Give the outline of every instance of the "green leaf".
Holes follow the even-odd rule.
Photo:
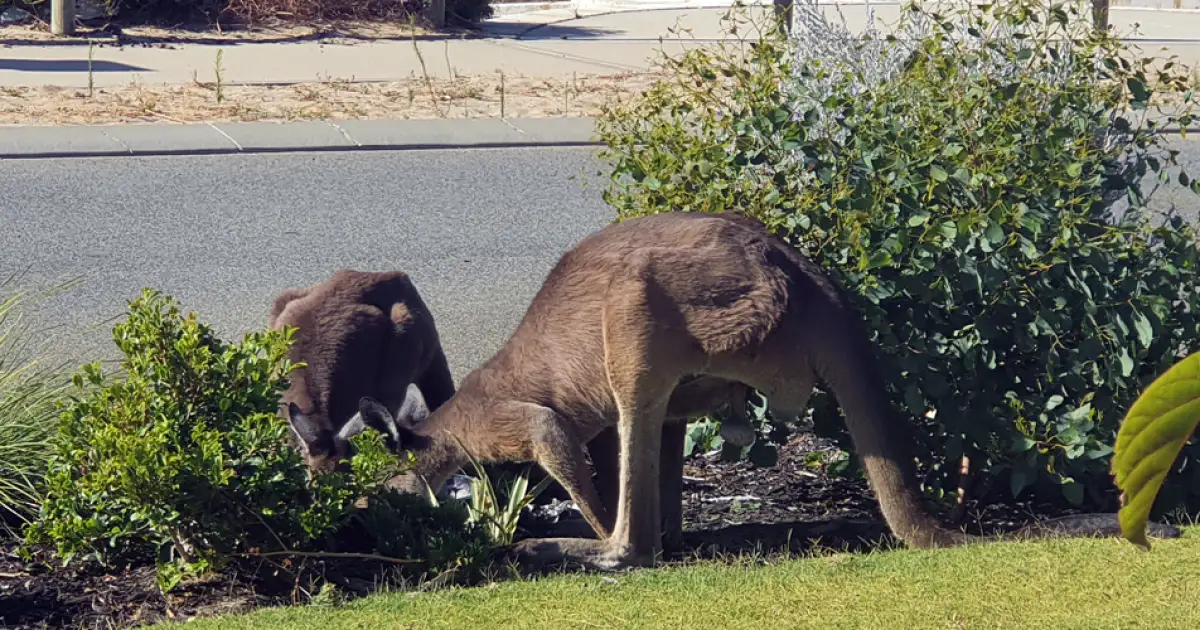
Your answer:
[[[1152,382],[1129,409],[1118,431],[1112,462],[1116,485],[1122,490],[1121,507],[1118,515],[1123,536],[1132,543],[1148,550],[1150,546],[1145,534],[1145,527],[1155,498],[1174,460],[1200,421],[1200,353],[1193,353],[1176,364]]]
[[[963,145],[956,143],[951,143],[946,145],[943,149],[942,154],[947,157],[955,157],[963,151]]]
[[[1073,178],[1081,176],[1082,171],[1083,163],[1075,162],[1068,165],[1066,171],[1068,175]]]
[[[1134,362],[1131,356],[1130,356],[1127,348],[1122,347],[1120,351],[1118,359],[1120,364],[1121,372],[1121,376],[1128,377],[1133,373],[1134,366]]]
[[[940,231],[943,237],[947,239],[954,239],[957,234],[957,228],[954,222],[947,221],[940,224]]]
[[[1137,77],[1132,77],[1127,80],[1127,86],[1131,93],[1135,101],[1144,102],[1149,99],[1149,93],[1143,80]]]
[[[990,222],[985,234],[986,237],[989,242],[994,245],[1000,245],[1005,239],[1005,234],[1003,228],[998,224],[994,222]]]
[[[1149,319],[1139,312],[1135,311],[1134,318],[1134,326],[1137,333],[1139,343],[1142,348],[1149,348],[1153,340],[1153,330]]]
[[[945,182],[948,178],[948,173],[941,167],[935,164],[930,167],[930,174],[933,179],[938,182]]]
[[[1074,482],[1068,482],[1061,486],[1063,495],[1071,505],[1078,506],[1082,504],[1084,496],[1084,485]]]
[[[1010,487],[1013,497],[1019,496],[1021,492],[1029,483],[1028,472],[1023,468],[1017,468],[1012,471],[1010,479]]]

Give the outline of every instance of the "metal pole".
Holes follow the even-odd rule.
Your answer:
[[[51,21],[50,30],[53,35],[73,35],[75,31],[75,0],[51,0]]]

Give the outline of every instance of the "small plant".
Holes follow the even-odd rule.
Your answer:
[[[89,40],[88,47],[88,97],[91,98],[94,96],[94,73],[93,69],[94,51],[95,44],[94,40]]]
[[[418,498],[385,489],[384,483],[410,465],[389,452],[381,435],[371,429],[355,437],[351,472],[310,476],[298,452],[288,444],[286,421],[276,413],[292,365],[287,355],[293,329],[249,332],[239,344],[224,343],[192,314],[182,316],[173,300],[149,289],[130,303],[127,319],[113,327],[113,339],[123,354],[123,380],[106,378],[94,362],[73,377],[77,392],[63,406],[46,483],[48,492],[37,519],[25,530],[27,543],[52,543],[64,563],[76,558],[116,567],[152,562],[159,567],[160,588],[168,592],[186,577],[220,567],[235,558],[326,551],[335,543],[339,550],[407,560],[433,572],[473,562],[485,547],[481,532],[465,524],[463,515],[451,509],[434,510]]]
[[[410,37],[414,52],[420,64],[423,78],[430,96],[432,106],[439,116],[443,116],[440,106],[440,100],[436,92],[415,34],[416,28],[415,18],[409,15],[410,33]]]
[[[502,119],[506,118],[506,104],[505,81],[505,76],[503,70],[499,71],[499,86],[500,112],[500,118]]]
[[[223,49],[217,49],[214,68],[215,80],[215,95],[216,101],[219,105],[224,99],[224,70],[222,62],[223,56]]]
[[[723,446],[724,441],[719,432],[719,421],[710,416],[705,416],[700,419],[688,423],[688,427],[685,436],[684,457],[690,457],[694,455],[706,453]]]
[[[52,439],[56,428],[57,402],[70,388],[70,373],[57,364],[46,364],[42,349],[34,345],[35,332],[25,318],[28,308],[40,301],[73,288],[77,281],[62,283],[38,294],[14,289],[18,276],[12,275],[0,282],[0,527],[10,522],[24,523],[37,513],[42,498],[45,463],[52,450]]]
[[[531,489],[528,488],[529,469],[516,476],[505,493],[507,500],[502,502],[486,469],[468,452],[468,457],[477,475],[470,480],[470,500],[467,504],[468,514],[468,522],[481,524],[495,546],[506,546],[512,544],[521,512],[536,499],[539,494],[554,481],[549,474]],[[437,501],[431,494],[430,498],[436,505]]]

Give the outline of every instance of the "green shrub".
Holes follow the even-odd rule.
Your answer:
[[[698,48],[661,63],[671,76],[634,100],[607,105],[597,125],[612,172],[605,197],[622,219],[669,210],[704,212],[739,211],[756,218],[816,260],[852,293],[871,327],[896,409],[920,427],[921,468],[928,490],[937,497],[956,487],[960,457],[968,452],[980,498],[1002,488],[1016,496],[1031,488],[1045,498],[1110,509],[1116,502],[1107,467],[1118,422],[1139,391],[1200,340],[1195,227],[1151,210],[1141,184],[1146,173],[1199,190],[1163,144],[1162,128],[1191,123],[1191,92],[1185,92],[1186,70],[1170,59],[1141,58],[1109,33],[1092,29],[1083,4],[1003,3],[970,6],[960,1],[941,14],[906,4],[893,36],[856,36],[824,19],[821,7],[798,2],[796,34],[789,42],[772,23],[748,44]],[[1200,451],[1193,445],[1178,459],[1160,501],[1168,507],[1200,496]],[[812,403],[815,428],[852,451],[833,400],[818,390]]]
[[[40,295],[14,289],[17,276],[10,276],[0,283],[0,524],[26,521],[37,511],[41,497],[43,472],[51,451],[51,438],[55,431],[57,411],[56,402],[70,388],[69,374],[57,364],[46,364],[42,349],[33,344],[37,335],[25,318],[28,308],[42,299],[71,288],[75,283],[71,282],[56,286]]]
[[[160,585],[167,591],[186,575],[220,567],[232,558],[255,553],[338,549],[417,559],[432,573],[478,560],[488,547],[479,528],[467,527],[462,508],[439,508],[383,488],[384,482],[404,467],[386,448],[381,435],[371,430],[355,437],[351,472],[310,477],[299,453],[288,444],[286,422],[276,412],[292,366],[287,355],[292,330],[248,333],[240,344],[225,344],[192,314],[181,316],[173,300],[149,289],[130,304],[128,318],[113,328],[113,338],[123,354],[123,380],[105,378],[97,364],[85,365],[73,382],[83,393],[71,396],[63,411],[47,476],[47,494],[37,520],[25,530],[28,543],[52,543],[64,562],[78,556],[110,566],[153,561],[159,565]],[[364,509],[354,507],[360,497],[368,499]]]

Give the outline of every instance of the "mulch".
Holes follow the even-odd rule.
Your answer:
[[[746,462],[722,462],[715,454],[692,457],[685,467],[683,547],[671,551],[664,560],[674,563],[748,552],[770,555],[816,549],[860,550],[894,545],[870,489],[859,479],[831,477],[823,468],[808,465],[810,452],[830,450],[831,444],[802,433],[781,448],[777,466],[763,469]],[[314,577],[330,580],[349,596],[367,595],[383,567],[359,560],[332,559],[293,564],[236,564],[203,581],[182,585],[165,598],[156,586],[154,566],[144,566],[117,573],[72,565],[64,568],[44,554],[28,562],[17,556],[15,541],[0,541],[0,628],[122,628],[157,622],[166,619],[183,620],[301,602],[310,598]],[[1010,529],[1037,516],[1053,516],[1068,512],[1045,506],[1015,505],[970,506],[967,530],[976,532]],[[579,515],[549,495],[523,523],[523,536],[551,534],[581,523]]]

